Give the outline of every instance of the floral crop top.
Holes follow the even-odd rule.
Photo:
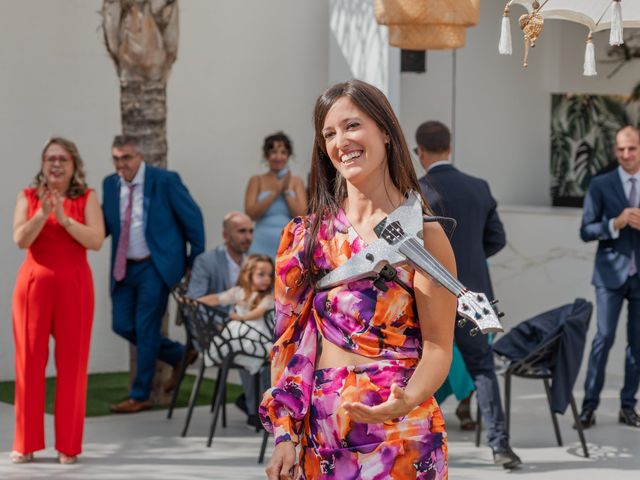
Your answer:
[[[284,228],[277,256],[275,276],[275,305],[276,311],[275,342],[271,353],[272,387],[264,396],[259,412],[265,428],[274,434],[276,443],[289,440],[298,443],[303,420],[309,410],[317,353],[318,329],[326,340],[346,350],[368,357],[379,359],[419,359],[421,352],[421,333],[412,295],[395,282],[387,282],[388,291],[384,292],[374,287],[372,279],[363,279],[322,291],[314,291],[308,279],[307,253],[304,248],[311,243],[307,238],[311,219],[307,217],[296,217]],[[350,224],[343,210],[339,209],[335,216],[326,218],[321,224],[314,247],[313,258],[316,267],[321,270],[333,270],[367,246]],[[406,285],[413,287],[413,269],[397,268],[398,278]]]

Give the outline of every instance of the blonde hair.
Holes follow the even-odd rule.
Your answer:
[[[40,170],[36,175],[32,183],[33,187],[40,189],[44,187],[46,182],[43,172],[42,166],[44,162],[47,149],[54,144],[58,145],[64,149],[72,158],[74,166],[74,173],[67,191],[65,195],[70,198],[76,198],[82,196],[86,191],[88,187],[86,181],[83,161],[79,153],[77,146],[71,141],[62,137],[51,137],[45,144],[41,156],[41,166]]]
[[[272,272],[270,285],[266,290],[259,292],[248,307],[250,310],[255,308],[265,297],[273,292],[274,282],[274,270],[275,268],[273,260],[270,256],[261,254],[254,254],[249,255],[241,269],[238,279],[237,285],[243,289],[244,294],[247,299],[254,293],[251,279],[259,263],[267,263],[271,266]]]

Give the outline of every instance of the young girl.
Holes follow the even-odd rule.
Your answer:
[[[206,295],[197,299],[201,302],[212,306],[219,305],[233,305],[230,317],[232,321],[228,322],[221,334],[222,339],[216,342],[221,348],[212,345],[209,354],[215,361],[222,361],[220,357],[227,354],[228,350],[252,352],[259,356],[264,353],[264,358],[252,357],[240,354],[234,357],[234,363],[244,367],[240,372],[244,393],[249,426],[254,427],[259,423],[257,415],[257,401],[253,376],[260,371],[260,383],[262,391],[268,388],[270,381],[269,368],[263,368],[265,358],[272,345],[270,340],[272,335],[263,319],[266,312],[274,307],[273,287],[274,279],[274,264],[270,256],[259,254],[255,254],[248,257],[241,270],[238,280],[238,285],[222,293]]]
[[[260,341],[265,339],[259,332],[270,339],[271,335],[263,319],[266,312],[274,307],[273,289],[274,273],[274,266],[273,261],[269,256],[260,254],[249,255],[240,272],[237,286],[223,292],[199,297],[198,301],[211,306],[220,305],[229,305],[233,307],[229,317],[233,321],[228,323],[226,328],[222,335],[231,342],[231,348],[236,351],[243,350],[253,352],[252,340]],[[240,355],[235,358],[235,363],[243,366],[252,374],[256,374],[264,362],[260,359]],[[212,355],[218,356],[217,352],[211,351]],[[265,345],[265,349],[269,349],[271,344]]]

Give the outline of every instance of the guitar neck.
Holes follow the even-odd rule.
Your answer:
[[[398,249],[400,253],[407,257],[407,260],[416,268],[431,277],[457,297],[461,296],[465,289],[456,278],[451,275],[449,271],[432,256],[417,239],[410,237],[399,245]]]

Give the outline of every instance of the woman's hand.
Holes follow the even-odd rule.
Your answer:
[[[234,311],[229,314],[229,318],[232,320],[236,320],[240,321],[244,320],[244,318],[236,312]]]
[[[55,192],[50,193],[51,205],[54,210],[57,219],[59,223],[63,226],[67,226],[69,221],[67,216],[64,212],[63,205],[63,199],[59,192],[55,190]]]
[[[283,178],[278,180],[279,192],[281,193],[285,193],[286,191],[291,189],[291,183],[292,175],[290,170],[286,172],[286,174],[282,177]]]
[[[296,465],[296,453],[294,444],[290,441],[284,441],[275,446],[271,459],[265,471],[266,471],[268,480],[279,480],[294,479],[298,477],[298,465]]]
[[[40,201],[40,210],[42,215],[47,219],[52,209],[52,203],[51,194],[49,190],[45,187],[41,187],[38,191],[38,197]]]
[[[368,406],[358,402],[348,402],[343,405],[353,421],[360,423],[382,423],[387,420],[405,416],[420,403],[412,399],[398,384],[393,384],[391,388],[391,393],[386,401],[376,406]]]

